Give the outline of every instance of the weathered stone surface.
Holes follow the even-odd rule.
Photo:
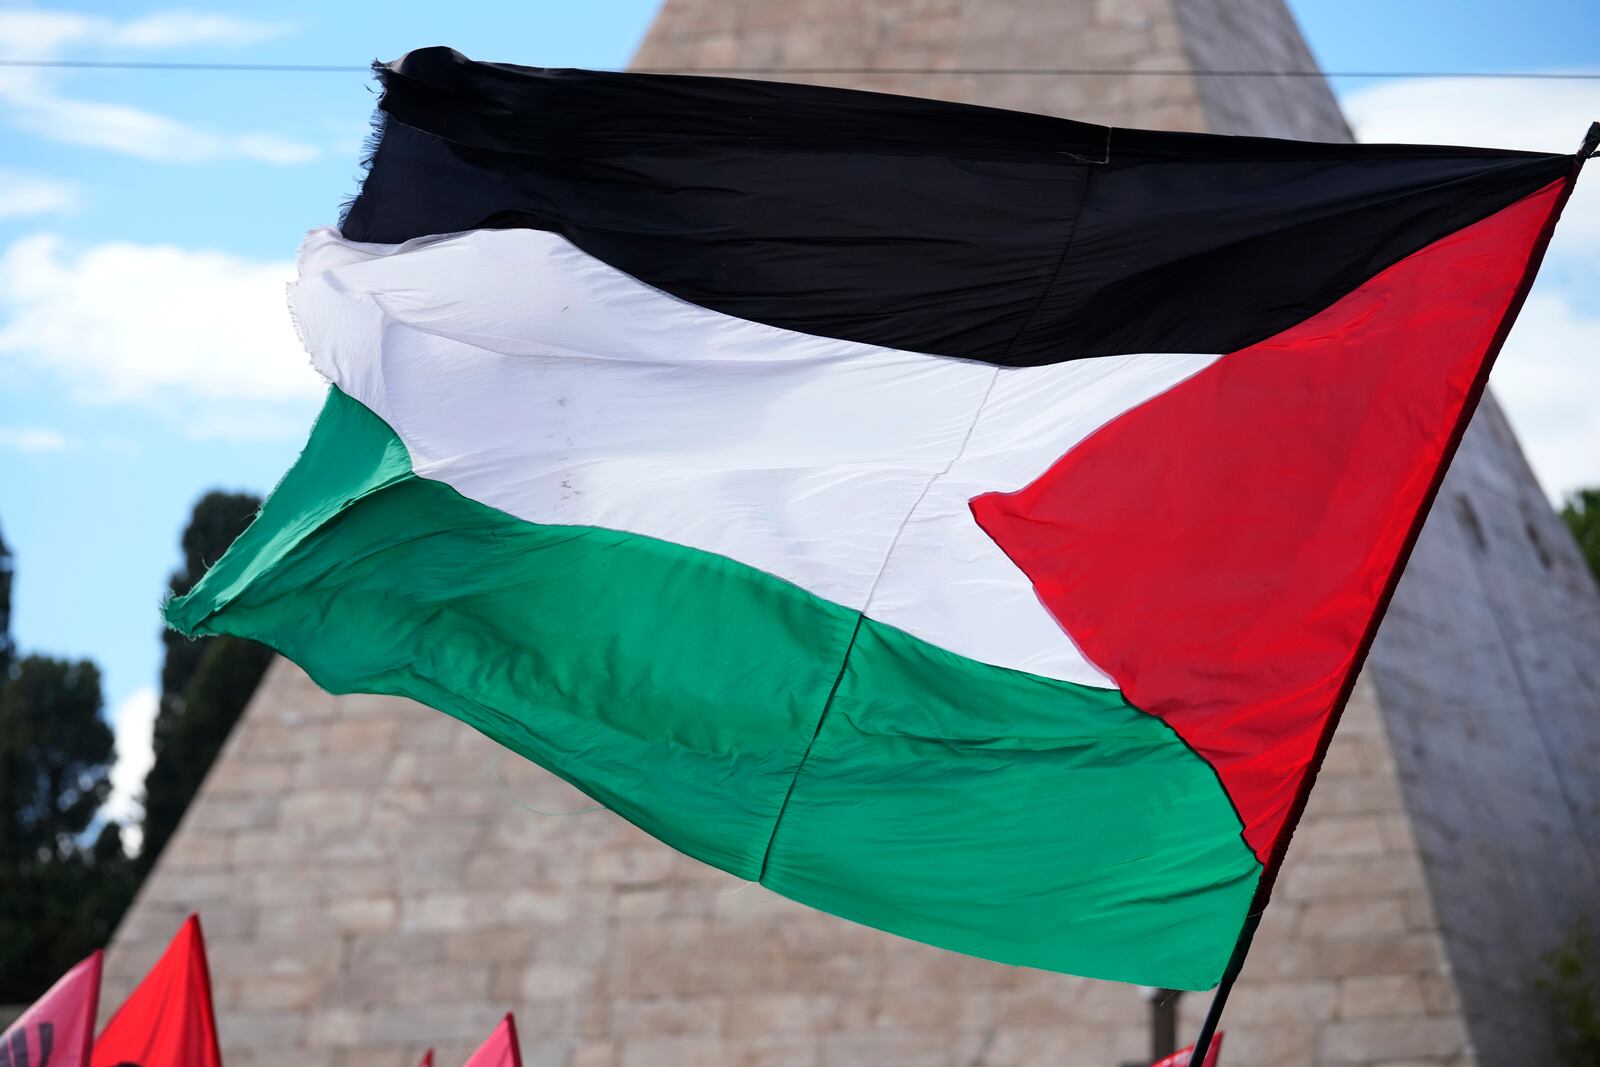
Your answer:
[[[945,953],[822,916],[680,856],[449,718],[397,698],[325,695],[290,663],[275,663],[113,943],[103,1005],[110,1012],[191,908],[202,911],[210,939],[222,1038],[229,1066],[411,1067],[430,1044],[443,1067],[462,1060],[508,1008],[517,1012],[528,1067],[915,1067],[1100,1067],[1145,1056],[1147,1008],[1135,989],[1006,967]],[[1548,1035],[1528,984],[1537,960],[1582,906],[1600,897],[1600,716],[1597,712],[1600,598],[1491,399],[1467,436],[1332,746],[1227,1015],[1229,1067],[1305,1064],[1505,1067],[1547,1059]],[[1280,0],[669,0],[636,57],[639,67],[1136,68],[1164,73],[1135,77],[942,74],[762,74],[957,99],[1127,125],[1340,139],[1349,134],[1321,80],[1195,78],[1194,69],[1312,69],[1309,54]],[[1184,1033],[1197,1028],[1206,997],[1181,1001]]]
[[[1467,434],[1374,647],[1368,670],[1382,702],[1409,824],[1428,875],[1429,899],[1410,903],[1413,914],[1442,928],[1455,982],[1428,986],[1431,1009],[1452,1012],[1459,998],[1479,1063],[1487,1065],[1545,1062],[1551,1055],[1544,1008],[1533,986],[1542,954],[1559,942],[1600,895],[1600,776],[1592,772],[1600,753],[1600,676],[1593,650],[1600,647],[1600,600],[1575,546],[1541,493],[1498,406],[1488,397]]]
[[[1177,21],[1194,71],[1236,71],[1241,70],[1314,71],[1318,68],[1288,11],[1282,4],[1246,2],[1239,0],[1173,0]],[[1349,140],[1348,128],[1326,83],[1322,78],[1208,77],[1200,73],[1193,78],[1207,117],[1207,126],[1212,132],[1325,140]]]

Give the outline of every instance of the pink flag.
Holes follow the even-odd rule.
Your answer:
[[[1156,1062],[1152,1067],[1191,1067],[1191,1058],[1193,1049],[1192,1045]],[[1200,1067],[1216,1067],[1221,1046],[1223,1042],[1224,1031],[1217,1031],[1206,1055],[1204,1064]]]
[[[0,1067],[87,1067],[101,979],[103,951],[97,950],[64,975],[0,1036]]]
[[[486,1041],[469,1058],[464,1067],[521,1067],[522,1063],[513,1014],[508,1012]]]

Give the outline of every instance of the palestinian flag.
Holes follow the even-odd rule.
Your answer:
[[[913,98],[724,79],[546,70],[483,64],[430,48],[382,68],[381,126],[369,173],[341,226],[308,236],[290,300],[307,350],[333,387],[303,455],[232,550],[166,616],[184,633],[246,635],[283,651],[329,691],[397,693],[438,707],[551,770],[676,849],[819,909],[957,951],[1038,967],[1178,989],[1213,985],[1281,852],[1388,596],[1572,184],[1577,157],[1463,148],[1335,145],[1128,130]]]

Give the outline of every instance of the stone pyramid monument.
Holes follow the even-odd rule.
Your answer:
[[[516,1010],[529,1067],[1103,1067],[1149,1059],[1148,1008],[1137,989],[994,965],[928,948],[809,911],[679,856],[446,716],[395,698],[328,696],[285,661],[275,663],[112,944],[104,1005],[115,1006],[190,910],[201,911],[210,940],[223,1046],[229,1066],[411,1067],[428,1044],[458,1063],[507,1008]],[[1506,1067],[1550,1060],[1549,1010],[1531,986],[1541,957],[1600,895],[1600,593],[1539,489],[1498,406],[1486,399],[1446,483],[1330,753],[1225,1021],[1227,1067],[1382,1064]],[[1204,78],[1188,70],[1316,69],[1282,0],[668,0],[635,61],[643,69],[752,68],[776,76],[951,98],[1125,125],[1342,140],[1350,135],[1322,78]],[[1163,71],[1159,76],[837,73],[869,68],[1105,68]],[[1183,998],[1182,1041],[1191,1039],[1208,997]]]

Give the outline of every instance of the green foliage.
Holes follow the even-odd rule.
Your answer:
[[[1545,956],[1546,971],[1536,982],[1537,988],[1549,998],[1557,1020],[1560,1062],[1568,1067],[1600,1067],[1600,983],[1600,958],[1596,955],[1597,943],[1586,923],[1580,924],[1562,944]]]
[[[143,842],[138,862],[144,870],[152,865],[171,836],[214,759],[256,687],[273,654],[263,646],[231,636],[193,640],[168,629],[162,636],[165,650],[161,697],[153,735],[154,763],[145,780]],[[198,501],[182,537],[183,566],[171,576],[169,587],[173,596],[187,593],[252,520],[261,503],[254,495],[213,491]]]
[[[1562,517],[1572,532],[1592,572],[1600,581],[1600,488],[1591,488],[1576,491],[1568,496],[1561,513]]]
[[[107,939],[136,887],[131,863],[123,853],[118,825],[104,824],[93,844],[85,848],[83,836],[110,790],[109,771],[114,758],[113,734],[101,716],[102,696],[98,669],[92,664],[29,655],[14,663],[0,696],[0,1002],[27,1002],[43,992],[61,973]]]
[[[155,735],[156,761],[147,783],[145,843],[137,863],[124,852],[120,825],[94,822],[110,790],[109,775],[114,759],[114,734],[103,719],[100,674],[94,664],[33,656],[17,658],[9,634],[12,569],[10,552],[0,540],[0,1003],[26,1003],[36,998],[65,970],[110,938],[143,874],[168,838],[271,658],[264,647],[232,638],[195,642],[167,632],[161,705]],[[199,501],[181,542],[185,561],[170,581],[173,593],[187,592],[251,520],[260,501],[242,494],[211,493]]]
[[[0,537],[0,690],[4,687],[10,675],[10,671],[14,657],[14,647],[10,634],[10,616],[11,594],[14,570],[11,554],[2,537]]]
[[[29,655],[16,664],[15,673],[0,695],[0,853],[11,863],[43,862],[73,853],[75,843],[109,793],[109,769],[114,753],[112,732],[101,716],[102,701],[99,669],[89,661],[73,662]]]

